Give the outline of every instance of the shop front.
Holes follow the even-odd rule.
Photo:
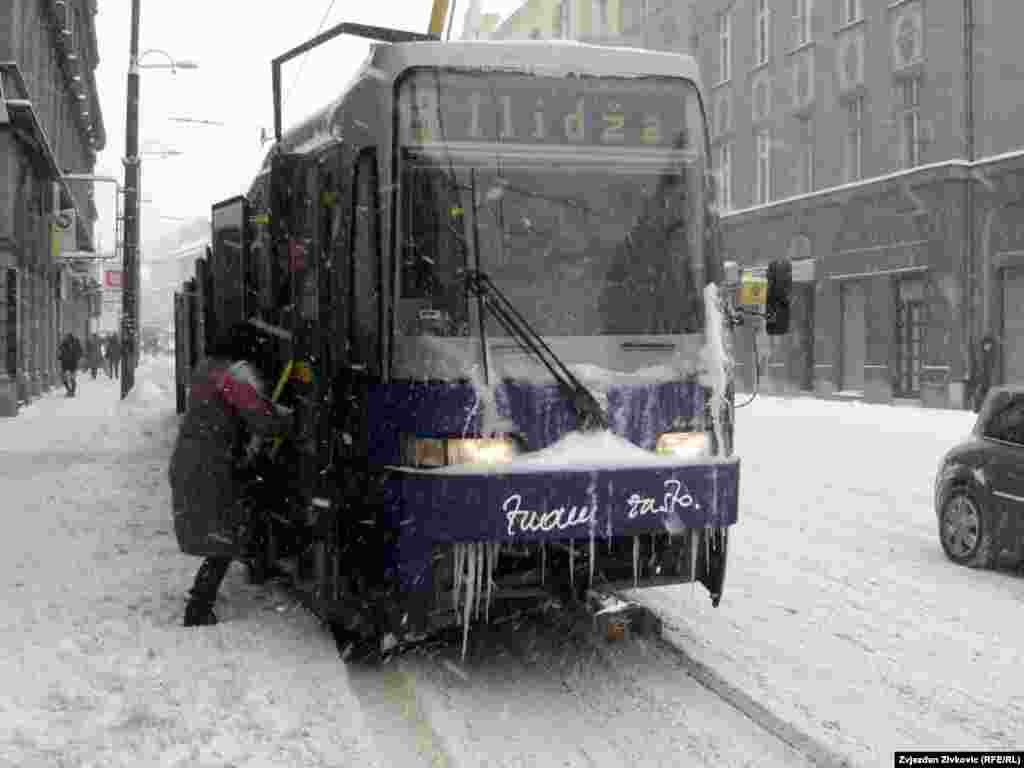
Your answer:
[[[933,407],[963,408],[969,370],[965,244],[963,205],[966,182],[963,169],[950,165],[903,175],[726,216],[723,231],[728,255],[748,271],[759,272],[772,259],[789,256],[794,262],[794,294],[789,335],[769,340],[753,322],[737,330],[735,338],[738,387],[752,393],[756,378],[765,394],[807,394],[877,403],[914,402]],[[1024,271],[1004,283],[1024,297]],[[1019,366],[1024,378],[1024,350],[1007,364]],[[1020,338],[1024,338],[1024,311],[1007,321],[1021,325]]]

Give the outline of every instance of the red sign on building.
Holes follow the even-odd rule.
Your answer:
[[[123,287],[121,270],[105,270],[104,277],[104,288],[119,290]]]

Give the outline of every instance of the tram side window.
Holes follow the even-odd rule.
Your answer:
[[[367,365],[370,373],[377,373],[380,349],[379,308],[380,297],[379,210],[377,192],[376,156],[373,151],[367,150],[360,155],[356,167],[353,229],[353,277],[352,294],[354,301],[353,351],[356,360]]]

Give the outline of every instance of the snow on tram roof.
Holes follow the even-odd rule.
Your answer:
[[[394,44],[378,44],[374,46],[370,65],[394,75],[409,67],[418,66],[433,66],[475,69],[507,69],[535,73],[567,75],[572,74],[630,77],[655,76],[681,77],[698,81],[698,67],[694,57],[684,54],[624,47],[596,45],[567,40],[500,40],[443,42],[423,41]]]
[[[360,82],[370,79],[390,85],[406,70],[413,67],[434,67],[489,71],[510,71],[541,75],[567,76],[576,75],[635,78],[657,76],[689,79],[699,86],[698,67],[694,57],[685,54],[624,47],[596,45],[569,40],[480,40],[476,41],[422,41],[395,43],[373,43],[368,57],[347,86],[326,105],[286,131],[276,151],[311,152],[334,141],[336,128],[333,124],[337,109]],[[264,161],[264,169],[276,149],[271,149]]]

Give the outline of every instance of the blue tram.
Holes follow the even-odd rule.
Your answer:
[[[729,528],[737,522],[740,461],[732,452],[730,332],[734,310],[717,289],[723,280],[705,114],[692,57],[559,41],[445,42],[416,34],[344,25],[336,30],[378,38],[362,68],[338,99],[282,135],[276,97],[277,140],[247,194],[213,206],[211,249],[179,298],[179,333],[192,340],[178,364],[182,380],[218,327],[246,318],[266,329],[283,376],[277,393],[294,408],[300,437],[268,451],[278,471],[261,495],[271,532],[261,557],[291,570],[315,613],[352,631],[399,638],[481,620],[538,596],[701,582],[716,606],[722,594]],[[768,292],[769,333],[785,332],[786,282],[773,269]],[[280,64],[320,39],[274,60],[275,93],[279,93]]]

